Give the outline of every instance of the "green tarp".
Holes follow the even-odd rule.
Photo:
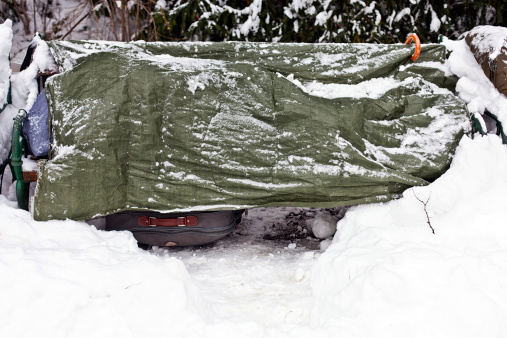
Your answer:
[[[80,41],[76,42],[51,42],[51,48],[62,73],[48,80],[47,88],[53,144],[53,157],[41,166],[34,201],[34,217],[39,220],[56,219],[85,219],[127,210],[154,210],[166,212],[188,210],[218,210],[270,206],[328,207],[385,201],[397,197],[409,187],[426,184],[440,175],[448,168],[454,150],[468,123],[466,108],[453,94],[455,79],[444,74],[445,47],[438,45],[424,45],[419,61],[408,61],[414,47],[404,45],[236,43],[113,43]]]

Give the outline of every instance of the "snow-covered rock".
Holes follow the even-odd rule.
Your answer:
[[[337,227],[337,221],[329,212],[325,211],[321,211],[316,215],[314,219],[307,220],[307,227],[310,233],[314,235],[316,238],[323,239],[329,238],[335,234]]]

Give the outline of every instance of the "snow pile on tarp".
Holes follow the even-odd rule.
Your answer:
[[[53,158],[41,166],[34,204],[36,219],[84,219],[130,209],[166,211],[235,209],[260,206],[310,206],[327,207],[384,201],[397,197],[408,187],[422,185],[439,176],[447,169],[458,141],[468,126],[465,106],[453,93],[455,80],[444,72],[445,48],[439,45],[426,45],[417,63],[407,61],[414,48],[404,45],[210,43],[152,43],[52,42],[51,46],[55,58],[65,72],[50,79],[47,86],[53,137]]]

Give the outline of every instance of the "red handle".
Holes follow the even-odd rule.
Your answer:
[[[151,227],[160,226],[193,226],[198,224],[198,218],[194,216],[190,216],[174,218],[160,218],[145,216],[140,216],[138,219],[138,224],[142,226],[153,226]]]

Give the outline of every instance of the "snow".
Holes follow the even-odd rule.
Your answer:
[[[321,97],[330,98],[346,97],[353,98],[361,98],[365,97],[374,98],[378,98],[385,94],[388,91],[394,88],[404,85],[408,85],[414,82],[414,78],[408,78],[402,81],[395,80],[394,77],[388,77],[384,78],[376,78],[351,85],[345,84],[327,84],[314,81],[308,83],[303,86],[300,86],[304,91],[312,95]],[[295,80],[287,78],[290,80],[296,84]]]
[[[268,190],[274,188],[290,188],[301,185],[301,184],[294,183],[286,184],[265,183],[247,179],[229,179],[230,182],[237,182],[257,187]]]
[[[319,13],[316,17],[315,20],[315,25],[325,26],[330,17],[332,16],[333,12],[331,9],[329,12],[324,11]]]
[[[473,29],[469,34],[477,34],[472,42],[475,45],[479,45],[479,53],[489,53],[489,58],[493,60],[501,53],[502,48],[507,48],[507,27],[478,26]],[[485,41],[481,41],[482,38]]]
[[[257,32],[260,22],[260,14],[262,7],[262,0],[253,0],[250,6],[244,9],[243,13],[248,14],[248,18],[244,23],[240,25],[239,31],[240,31],[242,35],[247,36],[250,31]]]
[[[502,197],[507,185],[507,176],[503,170],[507,164],[506,148],[495,135],[470,140],[466,136],[462,141],[450,170],[430,186],[413,190],[422,200],[430,197],[428,207],[436,233],[431,235],[422,206],[409,190],[401,200],[388,203],[352,208],[338,224],[338,234],[324,254],[296,245],[262,241],[255,234],[286,211],[282,209],[253,210],[245,218],[243,227],[251,234],[246,236],[236,234],[210,247],[140,251],[129,233],[100,231],[81,222],[68,221],[34,222],[28,213],[14,208],[10,202],[0,195],[0,261],[3,277],[0,281],[0,295],[3,300],[0,314],[6,324],[0,326],[1,336],[26,337],[35,334],[44,337],[58,334],[65,337],[107,336],[113,333],[128,337],[159,335],[170,325],[170,334],[185,337],[230,335],[240,329],[245,337],[305,336],[315,330],[323,337],[338,333],[348,337],[408,336],[499,337],[506,333],[507,291],[502,286],[507,280],[507,230],[502,222],[507,216]]]
[[[12,24],[11,20],[7,20],[2,24],[0,24],[0,165],[7,158],[10,147],[10,142],[12,126],[12,119],[14,118],[16,111],[11,106],[7,106],[7,100],[10,83],[11,70],[9,60],[9,53],[11,48],[13,35],[12,30]],[[10,123],[11,127],[3,127],[9,125]]]
[[[11,49],[13,33],[12,32],[12,21],[8,19],[2,24],[0,24],[0,111],[7,103],[7,98],[9,87],[9,79],[11,74],[11,70],[9,60],[9,54]]]
[[[394,21],[394,22],[398,22],[399,21],[406,15],[410,15],[411,11],[410,12],[410,7],[409,9],[408,7],[403,9],[395,16]]]
[[[503,202],[503,192],[507,187],[507,175],[501,171],[507,163],[507,149],[495,135],[472,140],[464,136],[450,170],[439,179],[427,187],[406,191],[402,199],[387,204],[356,207],[349,211],[339,226],[332,245],[320,258],[313,270],[312,286],[316,300],[314,306],[316,325],[330,325],[336,333],[346,329],[358,337],[406,336],[427,337],[500,337],[506,334],[507,293],[503,286],[507,280],[507,247],[505,243],[507,232],[503,221],[507,215]],[[429,199],[428,208],[431,223],[435,229],[435,236],[429,228],[423,206],[414,195],[425,201]]]
[[[38,168],[36,161],[30,158],[23,157],[22,160],[22,170],[25,171],[36,171]]]
[[[39,93],[38,85],[36,79],[39,72],[44,73],[57,72],[58,68],[50,55],[49,48],[46,42],[36,35],[31,42],[37,46],[33,55],[31,64],[24,70],[11,76],[12,92],[12,101],[14,106],[29,111],[36,99]]]
[[[155,8],[156,10],[165,9],[167,8],[167,2],[164,0],[157,0],[157,2]]]
[[[507,147],[495,134],[473,139],[463,136],[449,171],[433,183],[406,191],[401,199],[387,203],[352,207],[337,224],[337,232],[332,240],[267,241],[262,236],[272,225],[284,223],[286,216],[298,208],[268,208],[251,210],[234,234],[210,246],[182,248],[140,250],[130,232],[105,232],[83,222],[67,221],[35,222],[28,212],[16,208],[16,203],[0,194],[0,337],[28,337],[230,337],[313,337],[507,337],[507,237],[505,195],[507,188]],[[459,76],[458,93],[476,112],[485,107],[505,121],[505,99],[487,80],[463,41],[447,41],[446,45],[452,52],[448,63],[449,71]],[[12,111],[17,111],[9,106],[0,116],[0,129],[0,135],[7,135],[12,125]],[[29,91],[16,93],[18,105],[27,106],[30,99]],[[372,82],[364,89],[372,93],[383,90],[384,84]],[[5,152],[8,146],[1,138],[0,151]],[[439,114],[434,106],[427,114]],[[434,235],[428,225],[428,219],[435,230]],[[426,208],[418,199],[428,202]]]
[[[429,5],[430,11],[431,11],[432,19],[430,25],[430,31],[434,32],[438,32],[440,28],[441,24],[441,22],[438,17],[436,12],[433,9],[431,5]]]
[[[444,43],[447,49],[453,51],[446,62],[451,72],[460,78],[456,86],[456,90],[460,98],[467,102],[467,107],[470,112],[483,114],[486,109],[498,117],[502,124],[507,125],[507,97],[499,92],[484,74],[481,68],[477,63],[465,40],[456,41],[446,40]],[[498,31],[495,27],[491,27],[491,31],[495,36]],[[504,38],[507,38],[507,28],[504,31]]]

